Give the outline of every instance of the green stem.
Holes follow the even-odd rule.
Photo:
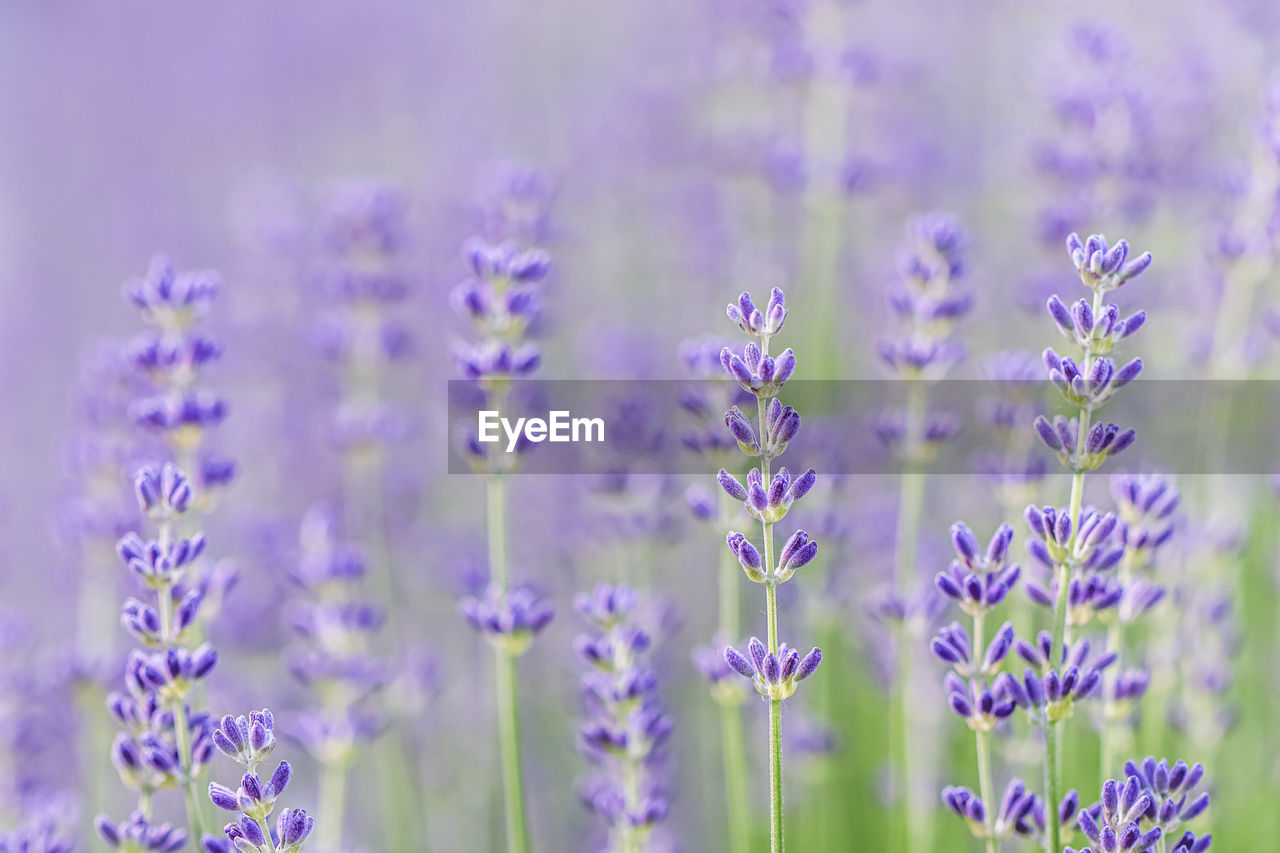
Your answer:
[[[1116,662],[1104,676],[1104,705],[1100,738],[1100,778],[1102,782],[1114,777],[1113,770],[1115,765],[1118,742],[1121,734],[1122,722],[1119,718],[1119,705],[1115,697],[1115,685],[1122,667],[1125,650],[1125,627],[1118,614],[1108,628],[1107,637],[1107,650],[1116,653]],[[1131,578],[1134,551],[1126,548],[1118,573],[1118,582],[1122,589],[1127,589]]]
[[[1073,473],[1069,510],[1072,523],[1072,532],[1067,547],[1067,556],[1057,568],[1057,593],[1054,614],[1053,652],[1059,656],[1069,639],[1068,591],[1070,580],[1070,566],[1078,533],[1084,488],[1085,472],[1081,470]],[[1059,762],[1056,723],[1046,720],[1046,811],[1049,831],[1046,836],[1046,853],[1061,853],[1060,828],[1056,816],[1062,790],[1061,767]],[[1081,449],[1088,430],[1091,410],[1086,407],[1081,409],[1078,439]]]
[[[746,781],[747,769],[740,704],[723,700],[720,709],[722,737],[722,753],[725,777],[727,832],[731,853],[748,853],[750,810]],[[721,642],[737,642],[740,630],[740,597],[738,593],[739,568],[728,548],[720,547],[719,590],[719,637]],[[720,505],[721,529],[727,529],[732,513],[738,504],[726,495],[722,495]]]
[[[268,845],[273,853],[275,853],[276,849],[272,837],[266,818],[257,818],[257,823],[266,840],[267,845]]]
[[[180,697],[169,701],[172,713],[176,748],[178,753],[188,821],[191,835],[198,840],[204,833],[201,804],[196,787],[196,780],[192,771],[190,733],[184,698]],[[166,587],[157,591],[158,613],[160,621],[160,635],[166,643],[173,643],[173,588]],[[169,525],[162,525],[158,534],[162,543],[168,543],[170,536]]]
[[[995,802],[993,798],[993,789],[989,738],[987,731],[975,730],[976,751],[979,782],[979,794],[987,808],[984,823],[986,831],[985,844],[987,853],[996,853],[997,848],[994,829],[995,815]],[[985,613],[977,612],[973,618],[972,659],[976,664],[983,659],[985,652]]]
[[[527,853],[529,847],[522,778],[515,656],[501,648],[495,650],[495,678],[500,752],[503,782],[507,847],[509,853]],[[507,548],[505,515],[506,501],[505,481],[501,475],[492,475],[487,482],[488,543],[491,581],[506,595],[508,581]]]
[[[345,810],[347,773],[347,762],[343,760],[325,762],[321,765],[317,801],[317,814],[324,815],[324,821],[318,826],[320,830],[317,847],[324,851],[342,851],[342,845]]]
[[[509,853],[527,853],[529,847],[523,791],[516,690],[517,682],[514,656],[498,648],[495,654],[499,735],[504,793],[507,846]]]
[[[508,583],[505,510],[506,502],[505,498],[506,490],[503,475],[495,474],[488,478],[486,487],[489,563],[490,561],[490,582],[500,588],[505,595]]]
[[[771,817],[770,836],[772,853],[782,853],[785,846],[784,841],[782,767],[781,700],[770,701],[770,715],[769,726],[770,748]]]
[[[1046,789],[1049,793],[1045,808],[1047,827],[1045,853],[1061,853],[1060,826],[1057,816],[1060,799],[1058,792],[1060,784],[1060,768],[1058,753],[1058,742],[1057,723],[1046,721],[1045,730],[1045,779]]]
[[[178,699],[172,703],[176,744],[182,768],[183,782],[187,814],[192,837],[201,838],[205,832],[203,821],[201,803],[191,765],[191,750],[189,726],[184,700]]]
[[[739,705],[724,703],[721,708],[722,743],[727,802],[728,836],[732,853],[747,853],[749,846],[749,831],[750,812],[746,782],[747,776],[741,709]]]
[[[893,768],[898,773],[900,804],[897,834],[907,850],[924,851],[932,848],[932,809],[919,801],[917,775],[921,764],[912,754],[913,716],[909,693],[915,662],[915,632],[909,612],[897,635],[898,643],[897,668],[891,714],[891,748],[894,754]],[[904,433],[904,470],[901,478],[895,544],[895,582],[899,598],[908,606],[914,592],[917,575],[918,543],[924,504],[926,480],[921,439],[927,414],[927,387],[923,380],[910,380],[907,384],[906,411]]]

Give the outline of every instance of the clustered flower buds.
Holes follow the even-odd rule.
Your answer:
[[[1048,631],[1041,631],[1034,645],[1022,640],[1015,641],[1015,648],[1020,656],[1036,669],[1025,669],[1021,681],[1004,672],[997,680],[997,688],[1010,697],[1018,706],[1027,710],[1033,720],[1047,724],[1055,723],[1073,714],[1075,703],[1098,693],[1104,670],[1115,663],[1115,652],[1105,652],[1089,660],[1091,645],[1086,639],[1072,645],[1064,644],[1055,660],[1053,641]]]
[[[528,649],[534,637],[550,623],[554,615],[554,609],[548,601],[529,588],[505,590],[491,584],[481,596],[469,596],[459,602],[459,611],[472,627],[483,634],[490,643],[509,654],[519,655]]]
[[[1153,257],[1147,251],[1132,260],[1128,260],[1130,248],[1126,240],[1120,240],[1110,249],[1103,235],[1092,235],[1082,242],[1077,234],[1073,233],[1067,240],[1067,249],[1083,283],[1099,294],[1116,289],[1142,273],[1150,266]]]
[[[224,827],[225,841],[212,836],[202,839],[204,849],[210,853],[230,853],[232,848],[243,853],[297,853],[314,828],[314,820],[302,809],[284,809],[277,818],[274,836],[268,831],[267,819],[274,811],[277,799],[284,793],[292,777],[292,769],[287,761],[281,761],[265,782],[256,771],[259,765],[275,747],[274,718],[268,708],[240,717],[224,716],[215,731],[214,740],[219,750],[243,767],[245,772],[236,791],[213,781],[208,788],[209,799],[218,808],[241,815]]]
[[[784,643],[780,643],[776,654],[768,651],[764,643],[752,636],[747,646],[749,659],[730,645],[724,651],[724,658],[729,665],[742,676],[751,680],[758,693],[765,698],[777,701],[786,699],[793,695],[799,683],[815,672],[822,659],[821,650],[815,647],[802,658],[798,650],[790,648]]]
[[[781,289],[776,287],[771,290],[770,298],[764,310],[758,309],[748,293],[741,294],[737,303],[730,303],[726,310],[728,318],[743,331],[750,335],[767,340],[781,331],[788,313],[785,304],[785,294]]]
[[[142,811],[135,811],[128,820],[117,824],[102,814],[93,822],[99,836],[110,848],[127,853],[174,853],[184,847],[187,839],[187,832],[169,824],[152,823]]]
[[[780,456],[786,449],[788,442],[798,433],[802,419],[793,407],[782,405],[777,399],[769,400],[765,413],[765,423],[763,439],[757,437],[755,425],[737,406],[732,406],[724,415],[724,422],[741,452],[749,457],[764,457],[770,459]]]
[[[1160,846],[1175,853],[1202,853],[1211,847],[1212,838],[1208,835],[1198,837],[1188,830],[1180,836],[1173,835],[1182,823],[1198,817],[1210,805],[1207,792],[1188,799],[1204,774],[1200,764],[1190,767],[1180,759],[1172,767],[1165,761],[1147,757],[1140,766],[1127,761],[1125,781],[1109,780],[1102,785],[1100,801],[1080,812],[1078,826],[1093,844],[1078,853],[1112,853],[1116,851],[1148,851]]]
[[[975,837],[1000,839],[1014,836],[1042,843],[1046,820],[1045,806],[1041,797],[1029,790],[1020,779],[1014,778],[1009,782],[1001,799],[999,810],[989,829],[987,807],[981,797],[967,787],[948,786],[942,790],[942,801],[947,808],[966,821]],[[1072,789],[1060,802],[1057,811],[1059,826],[1066,826],[1076,817],[1079,807],[1078,793]]]
[[[550,269],[550,255],[540,248],[522,248],[512,240],[494,245],[475,237],[464,245],[463,252],[470,265],[472,275],[454,288],[450,298],[455,311],[472,326],[479,339],[476,343],[455,348],[455,358],[465,378],[476,380],[490,386],[500,384],[513,377],[526,376],[538,366],[541,357],[534,343],[520,343],[530,323],[542,312],[541,284]]]
[[[745,486],[723,468],[716,477],[725,493],[734,499],[744,503],[750,515],[757,520],[769,523],[775,523],[785,517],[792,504],[810,491],[817,480],[815,469],[809,469],[793,481],[790,473],[786,467],[781,467],[766,487],[760,468],[754,468],[749,471]]]
[[[1007,565],[1009,547],[1013,537],[1013,528],[1002,524],[993,535],[985,552],[981,551],[978,541],[970,529],[962,523],[955,523],[951,529],[952,541],[959,559],[953,560],[946,571],[938,573],[934,585],[945,595],[958,602],[965,613],[971,616],[986,613],[1002,602],[1021,576],[1021,569],[1016,565]]]
[[[634,845],[667,816],[668,804],[663,786],[650,766],[673,729],[673,722],[662,707],[656,674],[644,659],[651,646],[650,635],[638,625],[638,600],[632,588],[622,586],[601,585],[575,599],[575,608],[593,630],[577,637],[573,646],[581,658],[591,667],[579,683],[589,716],[580,730],[581,741],[589,756],[604,768],[604,775],[589,782],[586,798],[589,806],[608,823],[622,850]]]
[[[966,678],[976,676],[990,677],[997,673],[1000,665],[1012,648],[1015,640],[1014,626],[1010,621],[1003,624],[989,643],[981,661],[973,661],[971,641],[968,632],[958,623],[954,622],[941,628],[930,644],[931,651],[941,660],[952,665],[958,675]]]

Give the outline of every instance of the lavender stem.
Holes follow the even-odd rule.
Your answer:
[[[984,803],[994,804],[990,749],[988,732],[977,728],[975,732],[977,763],[979,779],[979,792]],[[981,661],[986,649],[985,630],[985,612],[979,609],[973,617],[973,636],[972,655],[974,661]],[[996,853],[997,847],[994,825],[996,815],[993,808],[987,807],[984,823],[986,828],[985,845],[987,853]]]
[[[726,789],[726,805],[730,853],[748,853],[750,810],[746,785],[746,756],[740,705],[723,702],[721,706],[722,747]],[[739,584],[739,567],[730,550],[721,547],[719,581],[719,634],[723,641],[736,641],[741,631]],[[721,495],[720,502],[721,529],[727,531],[736,503],[726,495]]]
[[[904,432],[906,465],[901,479],[895,544],[897,592],[905,603],[911,600],[917,573],[917,551],[925,491],[925,469],[919,462],[927,412],[927,389],[921,380],[908,381]],[[894,712],[899,734],[892,742],[903,801],[901,831],[908,850],[925,850],[930,848],[931,829],[926,817],[933,811],[917,801],[916,763],[911,753],[911,705],[908,694],[912,678],[916,637],[909,617],[903,621],[899,634]]]
[[[1053,648],[1062,650],[1069,641],[1069,619],[1067,599],[1070,582],[1070,563],[1078,533],[1083,500],[1085,472],[1082,468],[1073,473],[1069,509],[1072,533],[1067,545],[1067,557],[1060,565],[1057,572],[1058,588],[1054,614]],[[1046,795],[1050,809],[1060,802],[1062,793],[1061,767],[1056,753],[1058,742],[1054,721],[1047,721],[1046,726]],[[1091,423],[1093,408],[1091,404],[1080,407],[1077,454],[1083,455]],[[1059,825],[1056,820],[1050,819],[1045,853],[1057,853],[1061,850]],[[1090,373],[1094,356],[1092,347],[1086,347],[1081,368],[1086,376]],[[1102,291],[1094,290],[1092,313],[1098,317],[1102,308]]]
[[[200,838],[205,833],[200,799],[196,789],[196,780],[192,771],[190,734],[185,702],[181,696],[170,702],[172,712],[176,747],[182,774],[187,816],[192,837]],[[171,588],[165,588],[158,591],[157,600],[160,625],[160,637],[173,638],[173,592]],[[162,546],[167,546],[172,537],[171,524],[160,524],[158,537]]]
[[[1111,673],[1104,681],[1104,705],[1100,738],[1100,777],[1103,782],[1114,776],[1112,769],[1117,759],[1116,751],[1119,724],[1118,715],[1118,702],[1115,693],[1115,685],[1123,666],[1125,647],[1124,624],[1118,616],[1107,629],[1107,650],[1116,653],[1116,664]],[[1134,552],[1132,548],[1127,547],[1118,570],[1118,581],[1122,588],[1128,589],[1133,568]]]
[[[528,842],[521,765],[516,672],[514,655],[495,646],[495,669],[498,722],[508,848],[511,853],[528,853]],[[491,582],[506,594],[508,580],[505,504],[505,483],[501,475],[492,475],[487,482],[488,541]]]
[[[781,699],[771,699],[769,725],[770,755],[770,788],[771,792],[770,825],[771,850],[775,853],[781,853],[784,849],[784,830],[782,773]],[[777,598],[774,568],[773,523],[762,520],[764,566],[769,580],[766,584],[767,641],[769,652],[778,654]],[[767,434],[766,407],[764,397],[757,397],[760,436]],[[771,482],[771,458],[767,452],[760,456],[763,483]],[[761,336],[761,350],[763,355],[768,355],[769,336]]]

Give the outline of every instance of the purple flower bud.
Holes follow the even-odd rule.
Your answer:
[[[723,652],[723,656],[727,664],[744,677],[751,678],[755,676],[755,670],[750,662],[740,653],[732,647],[726,647]]]
[[[735,500],[742,502],[746,500],[748,495],[746,488],[732,475],[728,473],[726,469],[721,469],[717,475],[717,480],[725,493]]]

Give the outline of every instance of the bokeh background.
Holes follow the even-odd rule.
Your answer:
[[[102,356],[141,328],[121,289],[161,251],[182,268],[218,269],[225,287],[208,323],[227,350],[209,381],[231,408],[212,443],[238,460],[238,478],[206,525],[213,550],[236,565],[240,580],[209,632],[223,656],[207,697],[214,712],[306,709],[307,695],[282,664],[298,523],[309,506],[326,502],[358,529],[373,504],[404,591],[397,660],[417,675],[402,697],[425,833],[415,850],[496,850],[502,841],[484,645],[455,613],[456,600],[484,576],[483,495],[477,478],[445,475],[450,348],[466,335],[447,298],[467,270],[457,247],[488,227],[518,175],[537,188],[540,240],[555,258],[540,329],[544,376],[559,378],[683,378],[682,340],[731,336],[722,308],[741,291],[786,286],[793,311],[783,343],[796,348],[801,379],[885,377],[875,344],[894,324],[886,300],[908,216],[942,208],[970,235],[964,283],[976,306],[956,330],[968,353],[953,375],[980,377],[991,354],[1059,343],[1042,307],[1049,293],[1078,296],[1061,242],[1068,231],[1103,232],[1153,252],[1157,264],[1117,301],[1149,313],[1140,349],[1148,377],[1274,378],[1280,196],[1280,12],[1267,2],[965,3],[954,0],[653,0],[648,3],[470,0],[176,4],[9,0],[0,6],[0,590],[7,643],[0,766],[55,809],[89,850],[88,817],[132,807],[94,735],[94,686],[77,655],[92,608],[116,651],[130,646],[114,615],[129,582],[110,550],[76,525],[87,486],[80,445],[106,390]],[[559,616],[520,664],[534,849],[599,849],[599,825],[577,796],[586,765],[577,751],[573,593],[601,580],[631,580],[653,606],[659,676],[676,732],[666,765],[672,814],[654,843],[692,852],[724,849],[716,709],[689,656],[714,634],[718,536],[689,517],[683,491],[700,479],[645,476],[639,455],[606,480],[518,477],[511,494],[515,573],[553,599]],[[1212,831],[1221,850],[1271,849],[1280,827],[1271,799],[1278,788],[1277,511],[1272,482],[1259,478],[1183,477],[1182,542],[1168,566],[1205,584],[1180,586],[1155,615],[1211,656],[1213,691],[1180,682],[1145,709],[1136,748],[1204,761],[1215,786]],[[786,619],[826,648],[822,685],[795,701],[796,730],[812,729],[811,749],[790,759],[789,800],[796,850],[885,849],[902,800],[883,732],[891,640],[870,611],[895,559],[896,478],[844,478],[816,492],[809,511],[832,545],[813,571],[787,586]],[[405,299],[388,310],[413,344],[389,369],[383,394],[405,424],[377,462],[374,499],[352,490],[331,427],[342,397],[342,370],[324,355],[323,225],[353,186],[385,188],[403,202]],[[961,516],[982,532],[1014,516],[987,480],[949,475],[930,482],[917,546],[922,584],[949,561],[947,527]],[[940,667],[922,659],[919,692],[924,787],[971,778],[968,732],[945,712]],[[353,765],[345,849],[390,850],[371,745]],[[1067,777],[1092,802],[1097,748],[1082,714]],[[747,703],[751,800],[765,808],[763,708]],[[936,850],[966,850],[967,830],[929,797]],[[832,452],[873,442],[869,427],[839,423]],[[313,808],[306,752],[285,742],[298,764],[297,804]],[[1053,476],[1036,485],[1035,501],[1064,501],[1065,484]],[[761,630],[756,591],[742,583],[748,630]],[[636,431],[678,433],[684,424],[645,424],[635,412]],[[1183,648],[1151,651],[1175,671]],[[127,506],[128,459],[120,459],[120,506]],[[27,817],[11,798],[0,818]],[[1109,500],[1100,476],[1087,498]],[[1024,607],[1025,628],[1046,617]],[[177,819],[178,798],[157,808]]]

